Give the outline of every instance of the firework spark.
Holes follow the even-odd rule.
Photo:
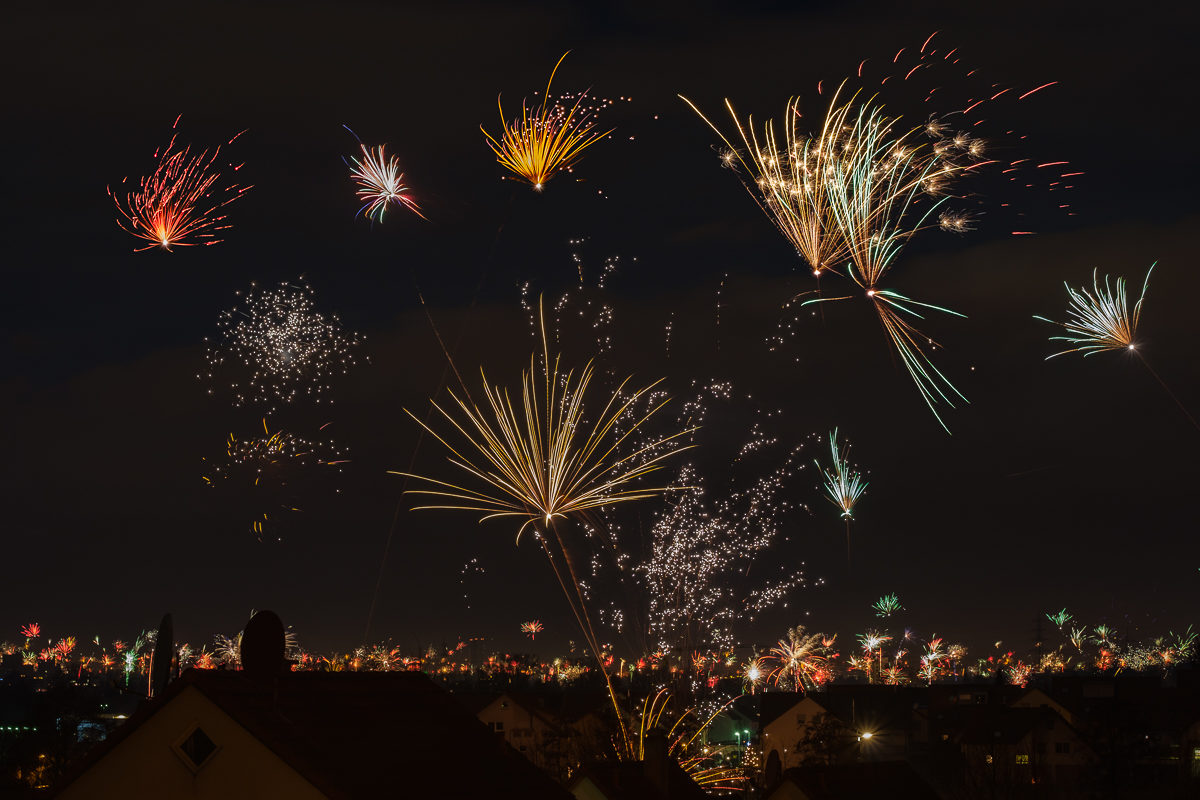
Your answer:
[[[862,475],[849,464],[849,445],[840,446],[837,437],[838,431],[836,427],[829,435],[832,468],[822,467],[819,462],[814,462],[823,475],[827,499],[841,510],[841,516],[846,522],[847,549],[848,567],[850,563],[850,527],[854,509],[869,484],[862,479]]]
[[[241,197],[251,186],[222,185],[222,175],[216,164],[221,147],[193,154],[190,145],[177,149],[177,134],[173,134],[168,145],[154,154],[155,166],[150,175],[141,178],[136,190],[122,191],[129,178],[123,179],[121,191],[107,190],[118,211],[118,223],[122,230],[149,243],[135,251],[147,250],[157,246],[169,251],[175,246],[218,244],[220,231],[230,228],[219,210]],[[231,144],[240,133],[226,143]],[[173,130],[179,125],[177,117]]]
[[[389,159],[385,154],[385,145],[380,145],[373,150],[360,143],[363,160],[351,156],[351,177],[358,186],[357,195],[363,204],[358,213],[382,223],[389,203],[408,209],[425,220],[419,206],[410,193],[410,188],[403,182],[404,173],[400,171],[399,158],[393,154]]]
[[[245,292],[237,292],[241,300],[238,306],[222,313],[218,321],[219,337],[213,342],[206,338],[208,370],[205,376],[210,383],[229,366],[235,372],[229,383],[235,405],[263,404],[273,411],[277,405],[290,403],[302,395],[321,402],[330,391],[330,379],[337,374],[346,374],[355,362],[353,350],[363,340],[358,334],[344,331],[336,314],[326,316],[315,309],[315,294],[310,284],[302,278],[297,283],[283,282],[273,289],[259,289],[255,283]]]
[[[613,131],[595,132],[594,116],[584,105],[587,92],[577,95],[569,107],[560,103],[551,103],[550,87],[558,68],[566,57],[565,52],[552,72],[540,105],[535,108],[523,101],[520,119],[509,121],[499,100],[498,105],[502,126],[499,138],[494,137],[481,126],[488,143],[502,166],[527,182],[538,192],[557,173],[570,170],[586,149]]]
[[[344,451],[335,447],[331,441],[310,441],[283,430],[270,431],[264,417],[262,435],[240,438],[231,433],[227,436],[224,458],[210,462],[202,479],[212,488],[222,488],[231,493],[230,499],[250,520],[250,531],[262,541],[269,529],[276,528],[282,512],[298,512],[297,505],[313,487],[302,486],[310,476],[309,467],[333,466],[339,471],[347,461]]]

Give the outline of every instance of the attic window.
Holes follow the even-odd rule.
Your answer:
[[[175,746],[190,767],[194,770],[200,770],[217,750],[217,746],[198,725],[181,741]]]

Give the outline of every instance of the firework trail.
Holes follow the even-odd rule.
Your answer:
[[[840,446],[837,437],[838,431],[836,427],[829,435],[831,462],[831,467],[827,469],[818,462],[814,462],[823,476],[827,499],[840,509],[841,517],[845,520],[846,528],[848,569],[850,565],[850,529],[855,507],[869,484],[862,479],[862,475],[849,464],[849,445]]]
[[[627,750],[617,752],[620,760],[645,761],[647,737],[654,731],[665,731],[667,755],[675,759],[679,766],[697,785],[714,792],[734,792],[742,790],[749,780],[739,764],[735,766],[730,756],[739,748],[735,746],[706,746],[702,748],[693,747],[716,719],[734,700],[718,704],[701,723],[702,713],[697,706],[688,707],[667,727],[664,716],[671,703],[671,690],[664,688],[652,696],[648,694],[644,700],[638,722],[638,736],[636,744],[629,740]],[[688,754],[698,750],[697,755]]]
[[[356,193],[363,204],[358,213],[382,224],[387,207],[391,204],[410,210],[418,216],[425,219],[416,200],[412,197],[410,188],[404,182],[404,173],[400,171],[399,158],[393,154],[390,158],[385,155],[385,145],[379,145],[373,149],[359,141],[362,158],[350,157],[346,165],[350,167],[351,177],[357,187]],[[348,126],[343,126],[349,131],[357,137]]]
[[[219,337],[213,342],[206,337],[208,370],[205,376],[210,383],[229,366],[237,375],[229,383],[235,406],[259,404],[271,411],[302,396],[321,402],[330,391],[330,379],[337,374],[346,374],[354,363],[353,350],[361,341],[359,334],[344,331],[336,314],[326,316],[315,309],[315,292],[307,281],[301,278],[295,283],[283,281],[273,289],[259,289],[255,283],[245,292],[237,292],[241,300],[238,306],[222,313],[218,320]]]
[[[520,118],[509,121],[499,100],[498,105],[501,121],[501,132],[498,139],[481,126],[481,130],[500,164],[539,191],[557,172],[570,170],[586,149],[613,131],[595,132],[594,113],[585,104],[586,92],[580,93],[569,107],[559,102],[551,103],[550,88],[557,70],[569,51],[557,62],[548,82],[540,106],[534,108],[523,101]]]
[[[1074,346],[1048,356],[1047,360],[1062,355],[1078,352],[1086,356],[1114,350],[1124,350],[1134,354],[1168,394],[1193,426],[1200,430],[1200,425],[1171,389],[1150,365],[1136,344],[1136,331],[1154,263],[1145,276],[1142,291],[1130,312],[1124,278],[1116,277],[1115,288],[1106,275],[1104,288],[1099,286],[1098,270],[1094,270],[1092,291],[1084,287],[1077,290],[1064,283],[1069,297],[1066,322],[1059,322],[1040,316],[1033,316],[1038,320],[1058,325],[1066,331],[1066,335],[1050,337],[1052,341],[1061,341]]]
[[[122,230],[148,243],[134,251],[146,250],[157,246],[169,251],[175,246],[210,245],[218,243],[220,231],[230,228],[220,210],[240,197],[251,187],[223,183],[221,171],[216,164],[221,148],[193,153],[190,145],[178,149],[177,134],[173,133],[168,145],[154,154],[155,166],[150,174],[141,178],[136,189],[125,190],[128,178],[123,179],[119,191],[107,190],[118,211],[118,223]],[[176,118],[171,130],[176,130],[180,118]],[[240,133],[228,141],[230,145]],[[239,166],[229,168],[235,173]]]

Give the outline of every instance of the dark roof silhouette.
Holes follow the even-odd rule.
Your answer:
[[[970,719],[962,733],[960,742],[967,745],[1015,745],[1037,728],[1052,725],[1058,725],[1064,728],[1069,727],[1060,715],[1048,707],[995,707],[982,709]]]
[[[568,793],[490,731],[461,704],[422,673],[403,672],[338,673],[302,672],[266,677],[239,672],[190,670],[172,683],[162,697],[148,704],[89,756],[76,776],[122,742],[130,733],[190,686],[195,688],[329,798],[387,797],[398,791],[406,796],[431,797],[570,798]]]
[[[589,779],[611,800],[703,800],[707,800],[708,796],[672,759],[665,767],[668,792],[663,792],[647,774],[645,761],[598,762],[587,765],[573,775],[569,785],[573,789],[585,779]]]
[[[791,782],[812,800],[846,800],[850,798],[903,798],[907,800],[937,800],[938,795],[916,772],[906,761],[887,761],[843,765],[800,767],[785,770],[781,784]],[[777,788],[766,795],[768,800],[777,792]]]

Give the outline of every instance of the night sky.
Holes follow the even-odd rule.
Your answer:
[[[869,604],[894,591],[908,609],[898,621],[985,653],[995,639],[1025,649],[1039,617],[1063,606],[1087,622],[1154,636],[1193,623],[1200,562],[1195,494],[1197,432],[1142,364],[1125,352],[1046,360],[1055,330],[1032,315],[1064,318],[1066,281],[1081,286],[1096,268],[1136,284],[1156,260],[1139,332],[1144,355],[1187,408],[1200,415],[1196,330],[1197,154],[1189,121],[1196,77],[1190,38],[1196,21],[1135,3],[1121,19],[1039,5],[842,3],[672,4],[652,12],[631,1],[597,12],[555,5],[452,5],[241,3],[10,11],[6,31],[2,416],[5,430],[0,640],[35,620],[47,634],[130,638],[171,610],[179,639],[195,642],[238,630],[253,608],[272,608],[316,651],[359,645],[394,517],[397,521],[369,636],[404,646],[485,636],[499,648],[523,647],[518,623],[540,617],[547,651],[579,637],[543,556],[506,521],[477,525],[469,514],[413,512],[396,476],[411,460],[419,431],[402,409],[422,413],[443,384],[444,359],[418,300],[418,291],[473,389],[480,363],[495,381],[513,386],[534,345],[518,287],[555,298],[578,277],[573,251],[594,276],[609,255],[622,259],[606,295],[616,311],[617,341],[604,367],[687,395],[693,381],[728,380],[768,411],[782,442],[810,441],[806,463],[823,454],[814,438],[839,425],[871,483],[854,522],[854,570],[847,575],[842,527],[811,466],[792,479],[794,499],[812,510],[792,515],[780,557],[816,579],[784,608],[744,628],[743,642],[771,643],[798,622],[848,638],[873,623]],[[722,97],[759,119],[779,116],[788,97],[800,94],[816,116],[826,101],[817,95],[869,58],[883,67],[901,47],[916,48],[936,29],[936,42],[1006,87],[1060,83],[1008,107],[991,127],[1029,135],[996,143],[1006,157],[1069,161],[1082,174],[1069,192],[1016,191],[996,180],[975,185],[979,229],[960,236],[932,230],[914,238],[895,267],[894,283],[909,295],[963,312],[967,320],[934,314],[922,328],[943,343],[936,362],[972,402],[944,414],[953,436],[936,425],[863,302],[831,303],[797,319],[784,346],[769,349],[790,297],[814,287],[802,263],[715,154],[715,135],[675,95],[682,93],[723,123]],[[318,306],[366,337],[357,367],[332,382],[332,407],[299,403],[271,417],[272,426],[307,432],[324,423],[353,459],[340,479],[307,500],[277,541],[258,542],[202,481],[202,458],[220,455],[227,432],[253,432],[263,414],[206,393],[203,344],[238,291],[303,275],[314,285]],[[145,172],[179,114],[181,139],[203,148],[248,130],[228,151],[253,189],[227,209],[232,227],[217,246],[144,251],[119,226],[106,187]],[[497,128],[497,93],[510,109],[542,87],[556,59],[570,49],[554,88],[632,99],[606,111],[601,123],[618,129],[540,194],[504,179],[478,127]],[[395,209],[378,225],[360,218],[344,158],[358,146],[343,126],[397,154],[429,221]],[[713,414],[715,449],[691,457],[716,486],[722,479],[721,441],[738,425]],[[584,331],[562,340],[568,361],[582,364],[595,346]],[[444,474],[442,455],[427,439],[416,455],[417,470]],[[471,557],[487,570],[460,580]]]

